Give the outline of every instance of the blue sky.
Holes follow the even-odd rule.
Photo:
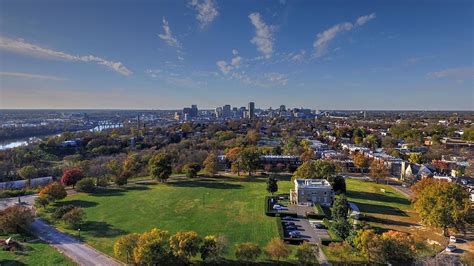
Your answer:
[[[197,104],[202,108],[212,108],[226,104],[245,106],[247,102],[255,100],[257,107],[276,107],[282,104],[292,107],[305,107],[317,109],[400,109],[423,110],[474,110],[473,23],[473,1],[236,1],[191,0],[187,1],[77,1],[46,1],[2,0],[0,6],[0,108],[90,108],[169,109]]]

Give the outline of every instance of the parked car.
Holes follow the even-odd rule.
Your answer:
[[[290,236],[294,235],[298,236],[302,234],[298,231],[290,231],[289,234]]]
[[[457,249],[455,245],[448,245],[445,250],[449,252],[453,252]]]
[[[450,236],[450,241],[448,242],[452,243],[456,243],[457,241],[456,237],[454,236]]]
[[[282,220],[287,221],[292,221],[293,219],[294,218],[289,216],[285,216],[281,218]]]
[[[287,228],[285,229],[290,230],[295,230],[298,228],[294,225],[290,225],[285,227]]]
[[[295,225],[295,223],[294,222],[284,221],[283,220],[283,224],[288,225]]]
[[[325,229],[325,226],[324,225],[319,223],[315,223],[314,226],[316,229]]]

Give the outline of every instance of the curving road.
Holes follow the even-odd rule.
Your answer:
[[[113,266],[122,264],[110,257],[96,250],[73,237],[57,230],[53,227],[47,224],[40,219],[35,219],[31,226],[31,232],[42,240],[48,243],[80,265],[90,266],[97,265],[109,265]]]
[[[89,246],[75,238],[67,234],[61,232],[46,223],[37,217],[31,225],[30,229],[32,234],[55,248],[63,254],[71,259],[80,265],[89,266],[94,266],[98,265],[103,266],[114,266],[123,265],[123,264],[101,252]],[[12,205],[18,204],[18,197],[12,198],[0,199],[0,211]],[[38,195],[29,195],[27,196],[22,196],[21,199],[22,205],[32,207],[34,200]]]

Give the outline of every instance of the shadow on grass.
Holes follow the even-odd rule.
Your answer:
[[[378,223],[387,225],[404,226],[417,226],[418,224],[407,222],[393,220],[376,217],[367,215],[360,219],[364,221]]]
[[[71,205],[84,208],[93,207],[98,205],[98,203],[96,202],[81,200],[67,200],[69,201],[64,201],[57,203],[58,206]]]
[[[24,263],[17,260],[1,259],[0,260],[0,265],[5,266],[13,266],[13,265],[17,266],[28,265]]]
[[[226,183],[213,180],[209,180],[198,179],[194,180],[184,181],[171,182],[167,184],[177,187],[201,187],[219,189],[241,189],[242,187],[241,185],[237,184]]]
[[[382,205],[384,203],[382,202],[392,203],[403,204],[408,206],[412,203],[408,199],[390,195],[394,193],[388,192],[384,194],[374,193],[370,192],[354,191],[347,191],[347,196],[351,198],[365,200],[379,201]]]
[[[128,191],[140,191],[149,190],[150,188],[145,185],[135,185],[137,186],[132,186],[124,188]]]
[[[105,222],[99,221],[85,221],[81,226],[81,231],[86,232],[91,236],[93,237],[112,238],[122,235],[127,234],[127,231],[121,229],[113,228],[113,226]]]
[[[359,208],[361,212],[371,213],[375,213],[388,215],[407,216],[408,216],[406,213],[398,208],[389,206],[370,204],[366,203],[354,202]]]

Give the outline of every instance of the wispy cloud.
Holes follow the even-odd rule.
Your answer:
[[[447,69],[439,71],[427,73],[426,77],[430,79],[441,78],[474,78],[474,67],[464,67],[460,68],[455,68]]]
[[[32,79],[47,80],[60,81],[65,80],[64,78],[56,77],[57,76],[43,75],[36,74],[17,72],[0,72],[0,76],[13,77],[17,78]]]
[[[264,76],[265,78],[273,84],[285,86],[288,82],[288,78],[286,75],[278,73],[273,73],[273,72],[271,73],[266,73]]]
[[[0,49],[6,50],[17,53],[35,56],[44,58],[49,59],[58,59],[67,61],[84,62],[93,62],[97,64],[106,66],[106,67],[115,71],[125,76],[131,75],[133,72],[128,69],[120,62],[109,61],[100,57],[92,55],[88,55],[82,56],[74,55],[59,51],[51,50],[53,49],[46,48],[33,44],[27,42],[22,39],[16,39],[16,40],[5,37],[0,37]]]
[[[345,22],[337,24],[326,30],[320,33],[318,33],[315,41],[313,45],[316,51],[315,54],[316,57],[320,57],[326,54],[328,45],[333,39],[337,37],[337,35],[343,32],[352,30],[354,27],[358,27],[364,25],[369,21],[376,18],[376,14],[372,12],[372,14],[360,17],[356,20],[354,24],[349,22]]]
[[[221,72],[224,74],[228,74],[232,69],[232,66],[226,63],[226,61],[222,60],[218,61],[217,60],[216,64]]]
[[[200,23],[200,27],[203,28],[209,25],[219,14],[217,7],[214,1],[212,0],[205,0],[201,1],[197,0],[191,0],[190,2],[189,0],[189,5],[197,11],[196,18],[199,22]]]
[[[233,57],[230,63],[225,62],[227,61],[221,60],[216,62],[216,64],[221,72],[224,74],[227,74],[234,69],[235,69],[239,68],[243,59],[242,57],[238,55],[238,50],[234,49],[232,51]]]
[[[265,58],[270,58],[273,52],[273,47],[274,39],[273,34],[276,29],[274,26],[268,25],[261,19],[261,15],[258,13],[251,13],[249,16],[251,22],[254,26],[256,31],[256,35],[249,41],[257,46],[257,50],[265,56]]]
[[[173,36],[171,29],[168,22],[164,16],[162,20],[163,26],[162,25],[163,29],[164,32],[165,33],[157,35],[160,36],[158,37],[165,41],[168,45],[176,48],[181,49],[182,47],[181,43],[179,42],[175,36]]]

